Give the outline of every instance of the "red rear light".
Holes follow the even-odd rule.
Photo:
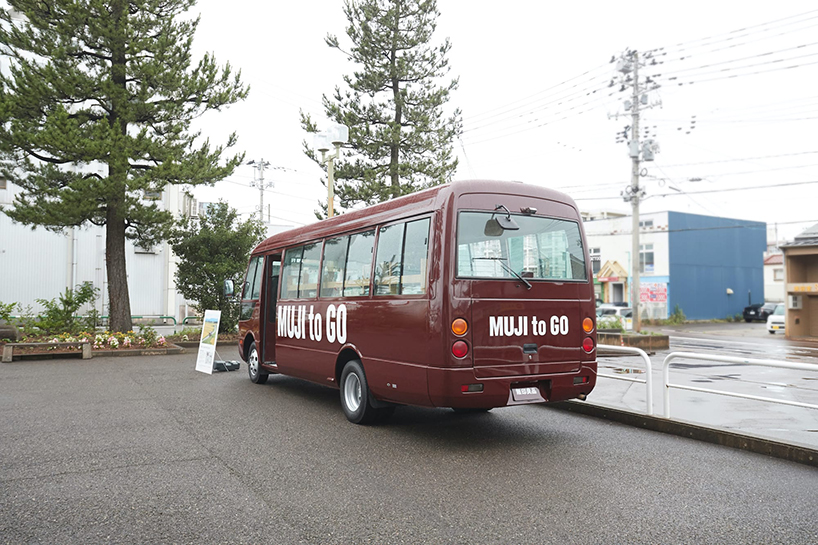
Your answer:
[[[583,341],[582,346],[583,350],[587,353],[589,353],[593,352],[594,348],[595,348],[593,339],[589,337],[586,337]]]
[[[464,358],[468,354],[469,350],[467,343],[461,340],[462,341],[456,341],[452,346],[452,354],[457,358]]]

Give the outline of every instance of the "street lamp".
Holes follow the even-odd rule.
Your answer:
[[[314,148],[321,153],[321,165],[327,165],[328,181],[327,185],[328,187],[328,218],[333,217],[334,213],[333,203],[334,195],[334,161],[339,158],[341,146],[349,141],[349,130],[347,126],[340,124],[333,124],[326,130],[314,136]],[[329,155],[326,154],[330,149],[330,145],[334,146],[335,152]]]

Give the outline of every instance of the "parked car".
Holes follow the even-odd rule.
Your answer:
[[[767,319],[767,329],[770,334],[774,334],[778,331],[785,331],[785,306],[782,304],[777,304],[772,314],[769,315]]]
[[[622,325],[625,330],[632,330],[633,326],[632,319],[633,314],[632,309],[628,307],[624,307],[612,304],[602,304],[596,309],[597,323],[603,322],[607,319],[619,319]]]
[[[776,304],[774,303],[767,303],[763,304],[755,304],[745,307],[743,311],[743,317],[746,322],[750,322],[755,320],[762,321],[766,321],[768,316],[775,310]]]

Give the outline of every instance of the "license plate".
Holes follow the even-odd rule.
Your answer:
[[[541,400],[540,390],[536,387],[520,387],[518,388],[512,388],[512,396],[515,401],[522,401]]]
[[[776,330],[780,329],[780,326],[774,325],[773,324],[772,329]]]

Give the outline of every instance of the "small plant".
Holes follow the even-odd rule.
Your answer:
[[[666,323],[670,325],[677,325],[685,323],[686,319],[685,315],[677,303],[674,308],[673,313],[669,317]]]
[[[0,322],[4,322],[11,325],[12,321],[11,314],[16,307],[19,305],[15,303],[8,303],[8,304],[0,302]]]
[[[81,307],[88,303],[92,302],[97,298],[99,290],[93,287],[91,283],[87,282],[77,286],[74,290],[68,288],[55,300],[37,299],[37,302],[46,307],[44,312],[35,326],[46,334],[61,332],[77,333],[85,327],[82,319],[75,316]]]
[[[620,316],[608,316],[606,317],[602,317],[598,319],[597,326],[598,329],[617,330],[624,334],[625,330]]]

